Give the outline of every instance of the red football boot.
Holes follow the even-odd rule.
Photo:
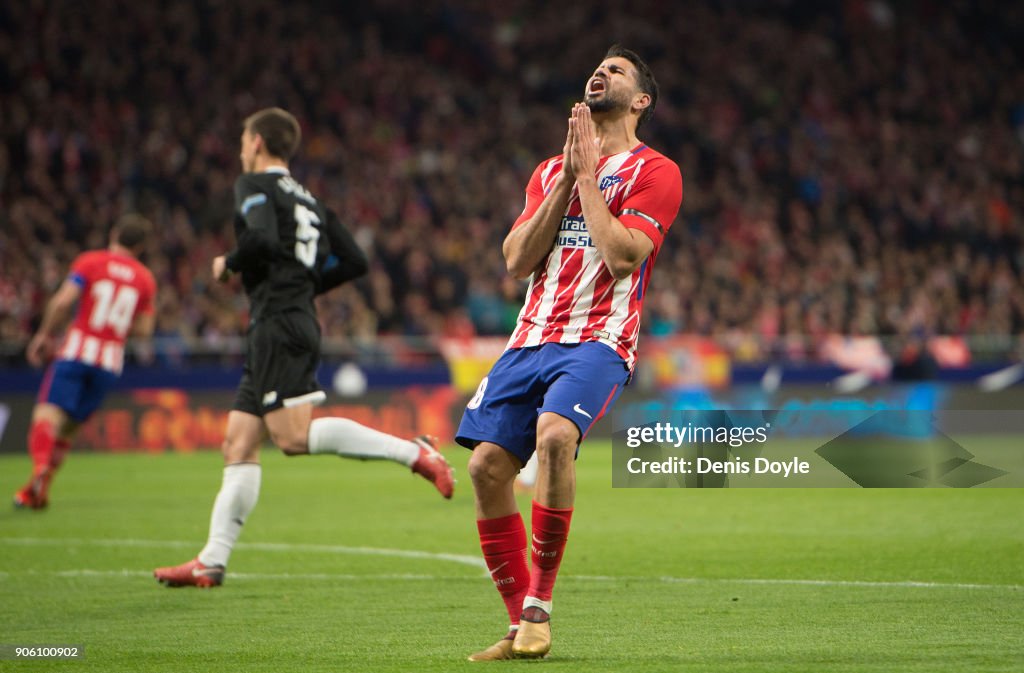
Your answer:
[[[177,566],[158,568],[154,570],[154,576],[160,583],[170,587],[194,586],[202,588],[219,587],[224,581],[225,570],[223,566],[206,567],[196,558],[188,562]]]
[[[410,440],[419,446],[419,456],[412,466],[412,471],[433,483],[444,498],[449,499],[453,496],[454,485],[453,470],[441,453],[437,449],[437,438],[429,435],[423,435]]]
[[[16,493],[13,499],[14,506],[19,509],[43,510],[48,506],[48,490],[53,472],[49,469],[45,469],[33,477],[23,488]]]

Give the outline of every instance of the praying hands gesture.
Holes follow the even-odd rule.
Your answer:
[[[569,128],[565,151],[566,157],[566,165],[578,182],[580,178],[596,180],[596,173],[600,155],[600,141],[597,136],[596,129],[589,107],[584,103],[576,103],[573,107],[569,121]]]

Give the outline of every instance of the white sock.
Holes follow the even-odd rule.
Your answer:
[[[538,455],[535,451],[531,457],[518,474],[517,479],[523,486],[529,487],[533,487],[536,482],[538,470]]]
[[[204,566],[226,566],[233,547],[238,538],[245,521],[257,503],[261,481],[261,468],[259,464],[249,463],[240,463],[224,467],[222,486],[215,500],[211,517],[209,536],[206,545],[197,557]]]
[[[534,607],[540,608],[550,615],[552,611],[552,601],[545,601],[533,596],[528,596],[524,597],[523,608],[524,612],[527,608]]]
[[[310,425],[308,437],[308,446],[310,454],[334,454],[339,456],[363,459],[388,459],[411,467],[419,455],[419,447],[411,441],[399,438],[367,427],[348,419],[333,417],[325,417],[313,420]]]

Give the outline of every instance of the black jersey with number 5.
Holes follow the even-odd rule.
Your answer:
[[[367,272],[367,261],[351,235],[334,214],[285,171],[242,174],[235,183],[235,228],[237,248],[226,256],[227,268],[242,274],[242,281],[251,302],[251,320],[286,310],[302,310],[315,315],[314,296]]]

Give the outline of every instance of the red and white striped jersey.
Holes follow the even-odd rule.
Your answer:
[[[650,255],[631,276],[617,281],[604,263],[588,232],[577,190],[574,186],[552,250],[531,277],[525,303],[507,347],[511,349],[536,346],[546,343],[575,343],[598,341],[611,347],[623,358],[631,372],[635,364],[642,302],[664,236],[676,218],[682,199],[682,178],[678,167],[672,160],[642,144],[633,150],[601,158],[597,171],[598,183],[611,212],[624,226],[641,231],[652,240],[654,247]],[[552,188],[562,168],[563,158],[559,155],[543,162],[537,167],[526,189],[526,207],[512,228],[531,218]]]
[[[82,292],[75,318],[58,353],[58,359],[76,361],[119,374],[123,368],[124,344],[136,314],[149,314],[153,312],[156,283],[150,271],[135,258],[105,250],[82,253],[73,261],[68,278],[79,286]]]

